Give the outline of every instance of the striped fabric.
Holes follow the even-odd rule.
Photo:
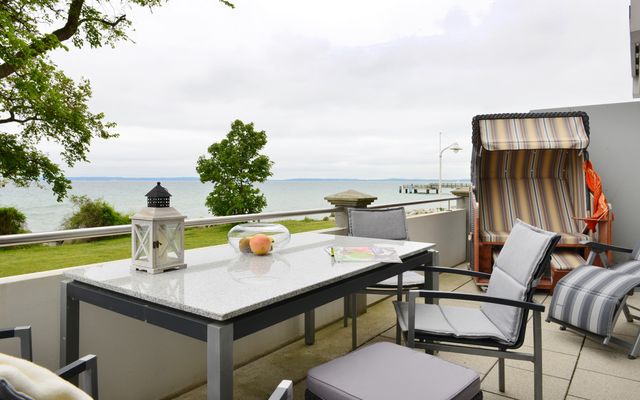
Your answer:
[[[575,116],[573,117],[538,118],[494,119],[485,119],[479,121],[480,136],[483,148],[490,151],[515,150],[556,149],[585,149],[589,143],[589,138],[585,129],[582,117]]]
[[[551,267],[557,270],[572,270],[578,267],[586,264],[586,260],[579,254],[574,251],[570,250],[557,250],[552,254],[551,263]]]
[[[626,295],[636,287],[640,286],[640,276],[629,275],[598,267],[590,266],[584,266],[574,270],[559,281],[554,291],[549,311],[549,316],[556,320],[604,337],[609,337],[612,333],[618,308]]]
[[[543,229],[561,234],[561,244],[577,244],[590,238],[581,233],[583,223],[577,221],[572,217],[586,217],[587,209],[583,172],[581,168],[582,156],[577,150],[541,150],[539,151],[508,151],[486,152],[481,156],[479,180],[477,185],[480,217],[480,229],[481,241],[504,243],[517,217],[525,222]]]
[[[610,269],[616,272],[625,274],[634,275],[640,277],[640,260],[629,260],[631,261],[621,262]]]

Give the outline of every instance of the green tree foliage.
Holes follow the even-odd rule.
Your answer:
[[[93,200],[86,196],[71,196],[70,200],[73,204],[75,209],[73,213],[63,221],[63,229],[76,229],[81,228],[130,224],[130,217],[115,210],[113,206],[102,199]]]
[[[25,228],[26,220],[26,216],[21,212],[17,209],[13,207],[5,207],[0,209],[0,235],[5,235],[22,233],[26,232]]]
[[[94,113],[89,110],[88,102],[92,94],[89,81],[83,78],[77,82],[66,76],[49,57],[50,52],[57,49],[69,50],[66,43],[78,48],[85,47],[98,48],[106,45],[113,46],[119,41],[128,39],[127,32],[131,25],[124,12],[135,5],[154,9],[164,4],[167,0],[1,0],[0,5],[0,179],[10,180],[21,186],[42,180],[50,184],[59,201],[65,196],[70,185],[61,168],[36,146],[45,140],[59,145],[62,159],[68,167],[78,162],[86,161],[92,138],[106,139],[115,136],[113,122],[106,121],[103,113]],[[233,7],[227,0],[217,0],[228,6]]]
[[[263,194],[255,187],[253,183],[263,182],[272,175],[271,170],[272,163],[268,157],[259,153],[267,143],[267,136],[265,131],[255,131],[253,123],[245,124],[239,120],[235,120],[231,125],[231,130],[222,141],[212,144],[208,149],[209,157],[202,156],[198,159],[196,169],[203,183],[211,181],[214,185],[214,189],[208,196],[205,204],[214,215],[233,215],[251,213],[257,213],[263,210],[267,203]]]

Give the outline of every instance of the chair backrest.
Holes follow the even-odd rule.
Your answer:
[[[347,209],[348,217],[348,236],[354,236],[383,239],[400,240],[408,240],[408,232],[406,222],[406,214],[403,206],[398,208],[376,209],[367,209],[351,208]]]
[[[495,262],[486,295],[490,296],[522,301],[531,301],[536,286],[550,260],[550,256],[559,240],[560,236],[554,233],[543,230],[517,220]],[[505,336],[510,343],[514,343],[523,337],[526,315],[522,309],[496,304],[486,303],[481,306],[484,313]]]

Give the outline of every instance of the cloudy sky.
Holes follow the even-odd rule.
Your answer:
[[[268,133],[269,141],[265,151],[274,162],[274,178],[435,178],[438,172],[438,132],[442,131],[445,145],[457,140],[465,151],[445,154],[444,178],[466,178],[469,174],[471,118],[479,113],[520,112],[541,108],[627,101],[631,99],[629,49],[628,0],[547,0],[541,1],[489,0],[340,0],[307,1],[295,0],[235,0],[236,8],[231,10],[214,0],[172,1],[153,12],[137,8],[126,13],[134,21],[133,43],[122,43],[115,48],[62,52],[53,56],[70,76],[90,78],[94,91],[92,108],[118,123],[119,139],[93,142],[90,162],[67,171],[72,176],[195,176],[195,162],[208,146],[224,136],[234,118],[250,122]]]

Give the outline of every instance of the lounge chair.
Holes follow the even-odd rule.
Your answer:
[[[32,343],[30,326],[25,326],[0,330],[0,339],[15,338],[20,339],[20,355],[22,359],[15,358],[4,354],[0,354],[0,370],[0,399],[7,400],[29,400],[35,396],[38,400],[47,398],[98,399],[97,359],[96,355],[87,355],[53,373],[32,363]],[[80,374],[84,375],[82,391],[66,381],[73,382]],[[50,395],[55,397],[45,397]]]
[[[396,312],[408,346],[433,351],[446,351],[494,357],[498,357],[499,377],[499,390],[505,392],[504,359],[508,358],[534,362],[534,391],[536,400],[542,399],[542,372],[541,315],[545,307],[532,301],[535,288],[550,260],[551,255],[560,238],[557,234],[545,231],[517,220],[495,262],[491,276],[484,273],[465,270],[427,267],[427,271],[435,271],[468,275],[490,279],[486,295],[437,291],[410,291],[407,302],[394,302]],[[448,299],[478,302],[482,304],[481,308],[471,308],[415,303],[418,295],[436,304],[438,299]],[[533,312],[533,353],[514,352],[523,345],[529,311]]]
[[[591,252],[585,266],[577,269],[566,276],[559,281],[551,301],[547,322],[554,322],[559,324],[563,330],[567,328],[586,335],[606,345],[612,343],[628,351],[628,358],[635,359],[640,353],[640,326],[633,342],[620,337],[614,336],[613,330],[621,312],[625,315],[626,320],[631,323],[640,319],[640,315],[633,314],[631,310],[640,311],[640,309],[627,304],[627,298],[640,288],[640,242],[632,249],[593,242],[585,242]],[[608,251],[630,254],[628,259],[618,264],[610,266],[605,255]],[[598,257],[605,268],[592,266]]]

